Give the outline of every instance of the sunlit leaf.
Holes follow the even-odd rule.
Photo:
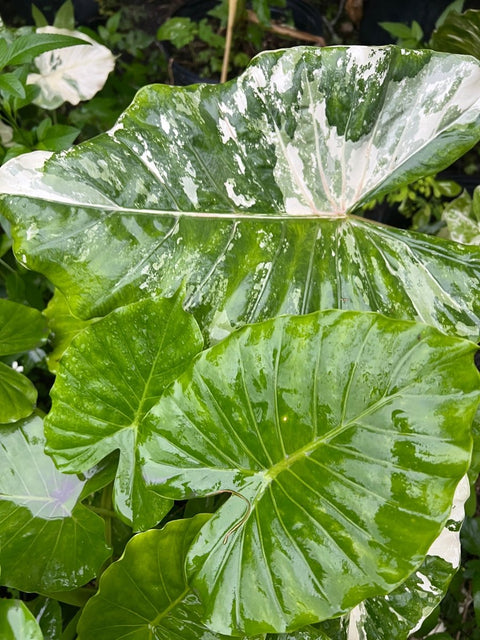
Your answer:
[[[241,330],[198,356],[191,368],[164,394],[145,419],[147,440],[139,449],[145,461],[143,475],[165,497],[184,498],[220,492],[235,492],[201,531],[188,555],[188,573],[205,606],[207,626],[224,634],[282,632],[341,614],[368,597],[388,593],[398,586],[418,567],[448,517],[455,488],[468,468],[472,446],[470,425],[478,403],[478,373],[472,361],[476,344],[446,336],[427,326],[390,320],[377,314],[333,311],[305,316],[279,318]]]

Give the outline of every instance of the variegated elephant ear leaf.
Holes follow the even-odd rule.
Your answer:
[[[73,312],[84,319],[104,314],[117,307],[153,294],[169,296],[185,281],[188,294],[186,303],[213,342],[240,325],[285,313],[303,313],[331,307],[380,311],[390,316],[420,320],[456,334],[477,337],[480,311],[477,295],[480,267],[478,250],[375,225],[349,215],[375,195],[446,166],[480,138],[480,101],[472,88],[480,79],[480,65],[472,58],[387,47],[336,47],[321,49],[302,47],[259,55],[240,78],[221,86],[201,85],[183,88],[157,85],[143,89],[109,133],[54,157],[42,152],[14,159],[0,170],[1,211],[13,222],[16,252],[22,263],[47,275],[63,291]]]

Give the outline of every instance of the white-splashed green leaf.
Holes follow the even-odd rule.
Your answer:
[[[49,456],[44,453],[43,425],[40,418],[34,417],[25,422],[2,428],[0,443],[0,560],[2,584],[29,592],[38,592],[68,590],[87,583],[94,577],[110,553],[105,541],[104,521],[78,502],[84,483],[75,476],[60,473]]]
[[[55,109],[65,102],[75,105],[81,101],[91,99],[104,85],[115,64],[115,58],[108,48],[98,43],[82,32],[47,26],[37,29],[37,33],[69,35],[85,41],[86,45],[77,45],[67,48],[50,51],[35,58],[35,63],[39,73],[30,73],[26,82],[40,87],[40,93],[34,101],[38,106],[47,109]]]
[[[480,186],[474,190],[473,199],[467,191],[446,205],[441,218],[446,222],[447,230],[446,236],[453,241],[468,245],[480,245]]]
[[[144,88],[110,132],[58,156],[40,152],[10,161],[0,171],[1,210],[13,223],[16,254],[24,264],[47,275],[66,295],[73,313],[83,319],[102,315],[121,305],[151,295],[171,296],[186,281],[188,306],[215,342],[237,326],[283,313],[303,313],[330,307],[377,310],[388,315],[425,321],[450,332],[477,337],[480,314],[478,291],[480,271],[479,251],[425,236],[393,230],[348,215],[374,196],[449,164],[480,138],[479,65],[472,58],[396,48],[338,47],[320,49],[305,47],[259,55],[240,78],[221,86],[203,85],[183,88],[158,85]]]
[[[118,309],[85,329],[75,337],[61,360],[52,392],[52,408],[45,422],[48,450],[61,470],[70,473],[86,472],[112,452],[119,449],[120,455],[114,488],[115,509],[137,530],[143,530],[156,525],[171,507],[171,502],[163,499],[146,487],[141,474],[138,447],[149,434],[141,428],[143,418],[165,389],[184,369],[203,344],[200,331],[192,316],[183,311],[181,296],[177,295],[174,299],[146,300]]]
[[[162,496],[178,499],[231,491],[235,492],[201,530],[188,555],[187,572],[204,605],[206,625],[222,634],[280,633],[342,614],[368,597],[392,592],[418,567],[449,515],[455,489],[468,468],[471,452],[470,425],[478,403],[478,374],[472,359],[476,344],[447,336],[428,326],[392,320],[373,313],[331,311],[303,316],[286,316],[244,328],[199,355],[190,368],[164,394],[145,418],[145,439],[140,447],[144,477]]]

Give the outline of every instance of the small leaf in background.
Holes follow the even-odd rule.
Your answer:
[[[477,187],[474,192],[473,198],[466,190],[457,198],[446,205],[441,218],[446,222],[447,228],[445,235],[450,239],[456,242],[469,245],[480,245],[480,220],[475,205],[479,201],[480,193],[480,187]]]
[[[37,416],[23,422],[2,429],[0,451],[0,520],[2,524],[0,531],[0,561],[2,584],[29,592],[48,592],[66,590],[88,583],[97,573],[110,552],[105,542],[104,520],[77,502],[84,484],[76,476],[61,474],[56,468],[51,458],[44,453],[43,421]]]
[[[4,73],[0,74],[0,91],[6,98],[13,97],[25,98],[26,95],[24,86],[17,76],[13,71],[9,73]]]
[[[45,640],[61,640],[62,628],[62,612],[59,602],[52,598],[48,598],[39,596],[33,600],[28,602],[28,607],[35,617],[39,625],[44,636]]]
[[[55,124],[49,127],[43,132],[41,138],[39,135],[39,141],[36,146],[37,149],[42,149],[50,151],[59,151],[70,148],[80,133],[80,129],[66,125]]]
[[[74,6],[71,0],[66,0],[60,7],[56,12],[53,27],[60,29],[74,30],[75,25]]]
[[[446,52],[471,55],[480,60],[480,10],[470,9],[464,13],[450,12],[446,17],[444,21],[433,33],[429,44],[430,48]]]
[[[12,423],[27,417],[34,411],[37,398],[37,390],[33,383],[24,375],[6,364],[0,361],[0,425]]]
[[[171,18],[164,22],[157,31],[157,39],[161,41],[167,40],[171,42],[175,47],[180,48],[190,43],[195,38],[198,33],[198,25],[188,18],[184,17],[178,17],[174,18]]]
[[[61,360],[52,394],[52,409],[46,420],[47,447],[60,469],[71,473],[87,471],[115,449],[121,450],[115,485],[114,500],[118,512],[137,530],[155,526],[170,508],[171,504],[146,487],[141,474],[138,448],[147,436],[142,427],[142,419],[166,388],[186,367],[195,354],[201,349],[203,342],[198,326],[192,316],[183,311],[181,295],[177,294],[173,299],[146,300],[120,308],[91,325],[75,337]]]
[[[26,83],[34,84],[40,88],[40,93],[33,102],[44,109],[55,109],[65,102],[77,105],[80,101],[92,98],[104,85],[115,64],[115,56],[104,46],[99,44],[88,36],[81,32],[53,27],[43,27],[37,30],[37,34],[57,34],[65,36],[69,35],[74,36],[86,43],[65,49],[50,51],[35,58],[35,63],[40,73],[30,73]]]
[[[4,299],[0,299],[0,356],[14,353],[27,351],[45,342],[48,334],[48,328],[46,319],[38,310]]]
[[[391,320],[377,314],[332,311],[305,316],[283,317],[247,327],[200,354],[186,372],[164,394],[143,421],[147,437],[139,452],[144,460],[143,475],[162,496],[179,499],[225,491],[235,492],[200,532],[187,557],[187,575],[204,603],[207,627],[224,634],[283,632],[338,615],[369,597],[388,593],[398,586],[418,567],[449,515],[455,489],[468,468],[472,448],[470,426],[479,400],[478,373],[472,361],[476,344],[444,335],[430,327]]]
[[[45,640],[41,629],[34,617],[24,602],[17,600],[0,599],[0,637],[4,640]]]
[[[32,4],[32,17],[34,21],[35,26],[38,28],[46,26],[48,26],[48,22],[45,16],[39,8],[34,4]]]

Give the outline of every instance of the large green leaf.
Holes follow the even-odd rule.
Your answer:
[[[40,418],[34,417],[27,421],[2,429],[0,447],[0,560],[2,584],[26,591],[40,592],[70,589],[86,583],[94,577],[109,554],[104,535],[104,524],[102,519],[77,502],[84,484],[75,476],[61,474],[44,451],[43,425]]]
[[[144,459],[144,476],[165,497],[182,498],[222,491],[235,493],[202,529],[188,556],[188,573],[205,606],[207,626],[224,634],[281,632],[339,615],[368,597],[391,592],[417,568],[448,517],[455,488],[468,467],[471,451],[470,425],[478,403],[478,373],[472,361],[476,344],[445,336],[431,327],[391,320],[378,314],[332,311],[304,316],[278,318],[243,329],[198,356],[193,365],[164,395],[145,418],[148,440],[139,448]]]
[[[210,515],[203,514],[191,519],[170,522],[163,530],[152,530],[137,535],[128,543],[122,558],[106,570],[101,579],[98,594],[87,603],[78,626],[79,640],[90,640],[96,637],[106,640],[117,640],[124,637],[131,637],[138,640],[220,640],[226,637],[208,631],[201,622],[202,610],[201,603],[186,582],[184,568],[185,557],[191,542]]]
[[[32,614],[21,600],[10,600],[0,599],[0,637],[4,640],[44,640],[40,627]]]
[[[478,186],[473,193],[473,197],[466,191],[457,198],[446,205],[441,218],[446,222],[447,229],[442,232],[456,242],[473,245],[480,245],[480,189]]]
[[[69,473],[87,471],[114,450],[119,449],[120,455],[114,494],[115,505],[120,514],[138,530],[154,526],[171,507],[170,501],[163,500],[144,485],[140,470],[137,448],[148,434],[141,427],[142,419],[165,389],[184,369],[203,344],[201,333],[193,317],[182,310],[181,294],[172,299],[145,300],[119,309],[87,328],[75,338],[61,361],[58,373],[52,392],[52,409],[45,421],[48,448],[60,469]]]
[[[0,170],[1,208],[12,222],[17,256],[24,264],[45,274],[65,293],[73,313],[84,319],[104,314],[116,307],[152,294],[172,295],[184,280],[187,284],[187,304],[216,341],[240,324],[285,313],[303,313],[333,307],[377,310],[392,316],[421,320],[458,334],[477,337],[480,313],[478,297],[480,266],[478,250],[419,235],[389,229],[346,215],[377,195],[447,165],[479,139],[480,101],[472,87],[480,80],[480,67],[472,58],[395,48],[337,47],[319,49],[307,47],[259,55],[240,78],[221,86],[204,85],[182,88],[157,85],[143,89],[110,132],[58,156],[40,152],[13,159]]]

